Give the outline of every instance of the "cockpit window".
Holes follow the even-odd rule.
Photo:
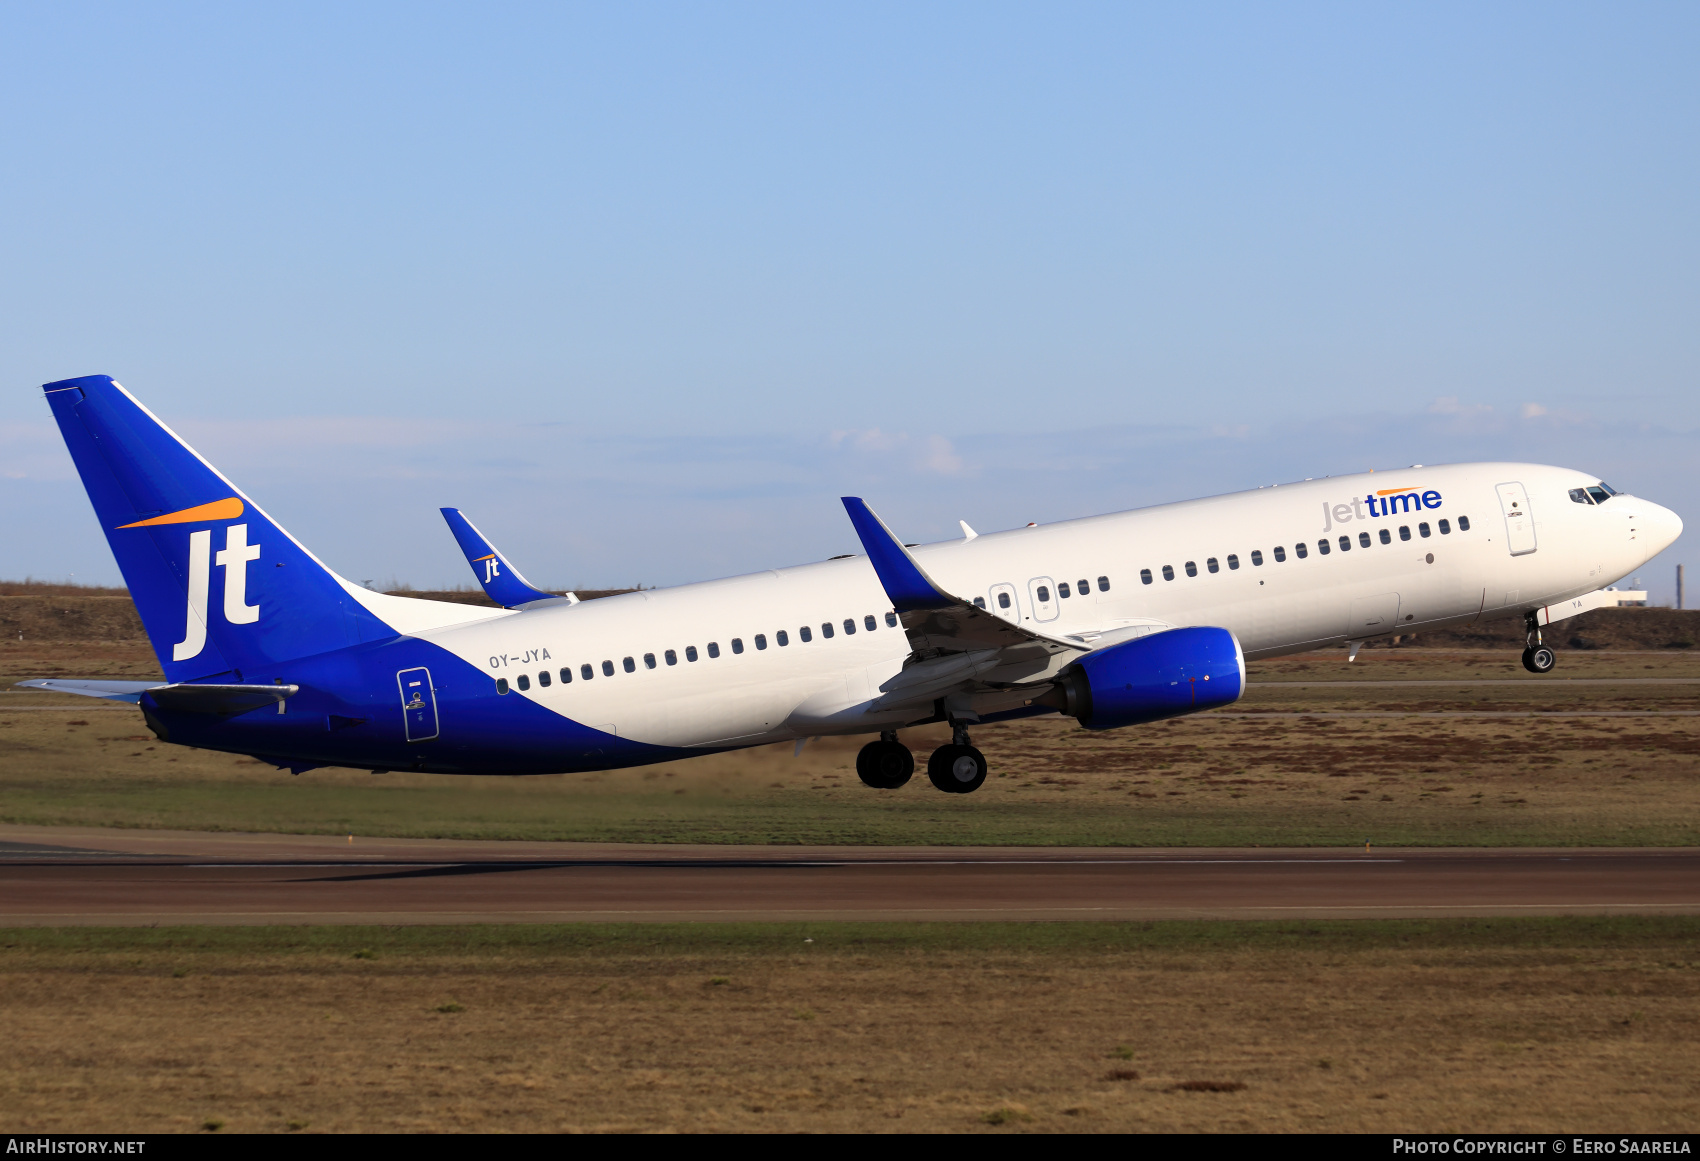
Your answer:
[[[1588,495],[1588,490],[1584,488],[1573,488],[1569,490],[1569,497],[1574,502],[1580,504],[1588,505],[1592,503]]]
[[[1596,504],[1602,504],[1613,495],[1616,494],[1601,486],[1591,486],[1586,490]]]
[[[1598,486],[1606,492],[1608,496],[1615,496],[1621,494],[1620,492],[1602,481]]]

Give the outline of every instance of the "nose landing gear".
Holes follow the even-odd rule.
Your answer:
[[[1521,659],[1523,667],[1531,673],[1544,674],[1552,671],[1556,664],[1556,655],[1553,649],[1543,644],[1539,625],[1535,615],[1531,613],[1526,618],[1526,646]]]
[[[858,776],[868,786],[878,789],[896,789],[907,783],[912,776],[915,763],[911,751],[897,740],[895,731],[886,731],[878,740],[868,743],[859,751],[856,762]]]

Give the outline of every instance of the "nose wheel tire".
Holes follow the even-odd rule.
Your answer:
[[[952,743],[934,750],[928,761],[928,777],[936,788],[947,793],[969,793],[979,788],[987,778],[987,763],[982,753],[972,746]]]
[[[915,763],[911,751],[900,742],[883,740],[869,742],[858,753],[856,764],[858,776],[867,786],[878,789],[896,789],[907,783],[912,776]]]
[[[1550,647],[1542,646],[1535,646],[1525,649],[1522,655],[1522,664],[1524,668],[1533,673],[1544,674],[1552,671],[1556,664],[1556,654]]]

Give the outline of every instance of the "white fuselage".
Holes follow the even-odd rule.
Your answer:
[[[1491,463],[1431,467],[1320,479],[921,546],[912,555],[943,589],[1052,636],[1111,641],[1150,628],[1207,625],[1229,629],[1252,659],[1365,639],[1522,614],[1616,582],[1670,543],[1682,525],[1669,510],[1625,494],[1598,505],[1572,502],[1569,490],[1599,483],[1581,472],[1533,464]],[[879,687],[902,669],[911,648],[869,561],[861,556],[506,615],[417,633],[562,716],[625,738],[666,746],[719,748],[821,734],[873,732],[916,719],[867,710]],[[1431,503],[1392,500],[1401,511],[1371,516],[1369,498],[1381,493],[1429,495]],[[1019,692],[984,695],[982,713],[1022,704]]]

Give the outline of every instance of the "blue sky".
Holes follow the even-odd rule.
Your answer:
[[[113,373],[345,575],[426,585],[469,580],[435,508],[462,505],[539,584],[671,583],[815,558],[854,547],[836,496],[859,491],[913,539],[951,536],[959,516],[986,530],[1361,468],[1491,457],[1567,463],[1675,507],[1692,526],[1700,433],[1699,10],[1690,5],[298,5],[294,6],[13,4],[0,10],[0,574],[117,578],[35,386],[70,374]],[[1694,533],[1645,571],[1660,600]]]

